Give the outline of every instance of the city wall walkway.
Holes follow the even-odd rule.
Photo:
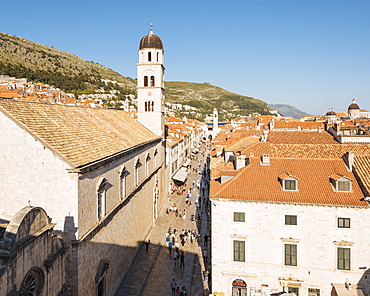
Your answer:
[[[203,175],[191,172],[188,177],[187,181],[188,187],[185,193],[181,195],[174,193],[170,195],[167,203],[163,208],[155,225],[148,236],[150,243],[147,251],[145,244],[142,245],[137,256],[134,261],[119,290],[116,296],[163,295],[173,295],[170,284],[173,278],[174,278],[179,288],[186,287],[187,295],[193,296],[202,295],[209,295],[209,288],[208,283],[204,281],[204,271],[210,267],[205,264],[203,258],[203,249],[208,247],[203,238],[208,231],[207,210],[204,203],[198,207],[195,202],[199,196],[199,190],[196,186],[192,189],[191,206],[185,204],[187,191],[192,186],[193,182],[201,179]],[[182,229],[192,230],[199,229],[201,236],[199,243],[195,241],[191,244],[190,239],[183,247],[180,243],[180,253],[184,250],[185,258],[185,268],[179,269],[180,259],[176,267],[174,265],[173,255],[174,247],[170,255],[165,238],[169,227],[176,229],[181,233]],[[176,217],[174,213],[166,213],[167,208],[175,204],[179,210],[186,210],[186,219]],[[198,223],[191,221],[191,214],[194,213],[197,217],[197,210],[201,209],[199,212],[201,218]],[[199,168],[198,160],[191,160],[192,167]],[[206,157],[200,155],[199,159],[202,168]],[[209,259],[206,261],[209,265]]]

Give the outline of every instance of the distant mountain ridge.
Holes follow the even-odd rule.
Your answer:
[[[273,109],[279,111],[277,112],[285,117],[291,117],[299,119],[300,118],[305,115],[309,115],[293,106],[286,104],[268,104],[269,107]]]
[[[122,75],[100,64],[85,60],[79,56],[69,53],[19,37],[6,34],[0,32],[0,74],[12,76],[19,78],[26,78],[31,81],[49,84],[69,92],[93,91],[100,88],[108,89],[107,84],[101,80],[115,81],[120,84],[120,91],[124,90],[124,94],[136,94],[136,80]],[[270,114],[271,110],[266,102],[254,98],[233,93],[208,83],[174,82],[165,82],[166,96],[167,102],[191,106],[197,108],[201,114],[212,114],[214,108],[218,108],[220,120],[227,120],[237,116],[246,116],[253,113]],[[109,89],[116,84],[109,83]],[[178,115],[182,116],[180,110]]]

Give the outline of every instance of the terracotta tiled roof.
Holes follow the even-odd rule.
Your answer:
[[[275,117],[268,115],[260,115],[260,116],[253,118],[259,120],[261,122],[269,122],[274,120],[275,118]]]
[[[230,136],[228,137],[233,138],[239,138],[246,137],[255,136],[260,134],[260,132],[256,130],[249,130],[251,131],[243,130],[236,130],[228,135]]]
[[[354,162],[354,168],[357,175],[360,180],[361,185],[362,183],[362,188],[366,196],[370,196],[370,155],[355,155]]]
[[[274,124],[274,129],[299,129],[299,128],[303,130],[319,130],[324,128],[324,122],[310,122],[292,121],[275,121]]]
[[[220,185],[215,181],[211,181],[211,194],[212,198],[243,200],[296,203],[339,205],[367,206],[367,202],[360,200],[364,197],[357,182],[352,183],[352,192],[336,192],[330,182],[329,177],[334,174],[340,174],[346,176],[351,180],[355,180],[353,173],[348,171],[342,159],[306,159],[270,158],[270,165],[261,165],[259,157],[250,158],[250,164],[239,170],[237,175],[224,183]],[[295,176],[298,180],[298,191],[284,191],[278,178],[282,173],[287,173]]]
[[[341,129],[344,128],[356,128],[356,127],[352,121],[348,120],[347,121],[343,121],[340,123],[340,127]]]
[[[338,142],[334,140],[334,137],[330,133],[326,132],[304,131],[277,131],[271,130],[273,131],[269,131],[267,140],[269,143],[284,144],[338,144]]]
[[[173,123],[177,122],[175,123],[181,123],[185,121],[180,118],[169,116],[171,117],[166,117],[165,120],[167,123]]]
[[[370,144],[276,144],[260,142],[250,146],[246,147],[243,153],[247,156],[253,155],[260,157],[264,154],[268,154],[272,157],[281,157],[314,158],[339,158],[343,156],[346,152],[354,152],[355,154],[359,154],[370,155]]]
[[[227,162],[225,165],[225,161],[224,163],[223,158],[222,158],[217,162],[213,162],[213,164],[211,164],[211,166],[215,167],[211,169],[211,178],[214,179],[219,178],[221,175],[221,171],[226,171],[231,172],[229,171],[234,171],[233,175],[236,175],[234,174],[238,171],[235,171],[232,162]]]
[[[21,95],[10,93],[0,93],[0,98],[9,99],[15,98],[19,98],[20,96]]]
[[[235,151],[245,147],[256,143],[259,142],[259,137],[250,137],[246,138],[242,138],[232,143],[225,146],[225,151]]]
[[[346,117],[349,115],[345,112],[336,112],[336,115],[339,117]]]
[[[4,113],[18,123],[48,146],[75,167],[79,167],[115,154],[143,143],[159,138],[147,129],[136,121],[126,113],[115,110],[76,107],[60,105],[20,102],[10,100],[0,100],[0,112]]]

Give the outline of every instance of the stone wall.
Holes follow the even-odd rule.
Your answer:
[[[0,217],[8,220],[20,209],[28,205],[43,207],[57,224],[56,229],[63,229],[65,217],[70,215],[75,216],[77,222],[77,176],[74,174],[70,174],[65,170],[70,168],[61,158],[46,147],[40,141],[33,137],[25,130],[0,112],[0,128],[1,132],[0,143],[0,178],[2,181],[0,184],[0,190],[1,194],[0,199],[1,204],[0,213]]]
[[[39,281],[37,285],[42,296],[54,295],[66,295],[60,293],[67,292],[66,281],[66,251],[63,238],[58,234],[53,232],[53,226],[49,221],[43,209],[37,208],[27,207],[23,209],[25,214],[12,220],[8,226],[4,237],[13,238],[9,245],[0,240],[0,261],[7,267],[0,272],[0,296],[11,295],[19,295],[16,293],[27,288],[26,278],[39,275]],[[41,226],[37,229],[34,229],[38,226]],[[16,230],[13,234],[12,230]]]
[[[108,295],[114,295],[130,267],[139,249],[155,222],[154,197],[157,179],[158,187],[157,213],[161,210],[166,199],[166,195],[163,184],[164,180],[163,143],[158,143],[145,149],[134,150],[124,158],[108,164],[98,169],[81,176],[80,186],[79,217],[78,273],[78,295],[91,295],[96,292],[99,265],[102,259],[110,263],[105,276],[105,290]],[[97,216],[97,203],[96,186],[101,178],[105,178],[109,184],[106,194],[106,213],[102,220],[98,221]],[[128,172],[126,198],[121,201],[120,196],[119,178],[123,165]],[[139,185],[135,187],[134,176],[134,167],[138,158],[143,164],[139,173],[141,177]],[[148,175],[145,177],[145,160],[149,152],[150,159]],[[154,164],[154,150],[158,151],[156,168]]]

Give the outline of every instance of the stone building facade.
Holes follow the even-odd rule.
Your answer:
[[[122,111],[61,106],[0,100],[0,126],[4,132],[0,141],[1,157],[0,173],[3,180],[1,202],[1,218],[8,221],[19,209],[28,204],[43,207],[57,224],[55,228],[62,231],[68,240],[72,242],[68,252],[66,283],[72,295],[114,295],[132,263],[136,253],[152,227],[159,212],[164,203],[164,146],[161,138],[155,135]]]
[[[221,182],[211,181],[212,251],[212,291],[234,296],[256,296],[284,292],[294,293],[298,296],[317,295],[326,296],[331,295],[333,287],[350,283],[354,288],[352,293],[348,289],[346,295],[368,295],[370,291],[370,260],[369,245],[370,237],[364,228],[369,222],[369,206],[350,167],[346,166],[342,159],[280,158],[261,157],[249,157],[245,167],[237,171],[221,171]],[[358,289],[362,294],[357,294]]]
[[[9,223],[2,224],[3,228],[0,227],[0,296],[19,295],[55,295],[62,296],[68,294],[68,289],[66,283],[66,257],[67,245],[61,234],[53,230],[54,225],[43,209],[36,207],[27,206],[16,213]]]
[[[163,47],[152,56],[157,59],[155,65],[149,65],[159,69],[154,75],[155,84],[145,85],[156,98],[154,104],[145,103],[149,94],[138,97],[138,106],[145,106],[138,111],[156,116],[139,117],[139,123],[124,111],[44,104],[19,102],[12,100],[0,100],[0,155],[1,201],[0,220],[8,223],[18,210],[28,205],[44,208],[56,224],[55,229],[63,234],[67,244],[64,273],[62,278],[69,295],[114,295],[128,271],[138,251],[154,224],[166,200],[165,173],[165,155],[163,113]],[[41,295],[58,295],[59,286]],[[143,43],[145,53],[152,43]],[[18,264],[14,270],[24,268]]]

